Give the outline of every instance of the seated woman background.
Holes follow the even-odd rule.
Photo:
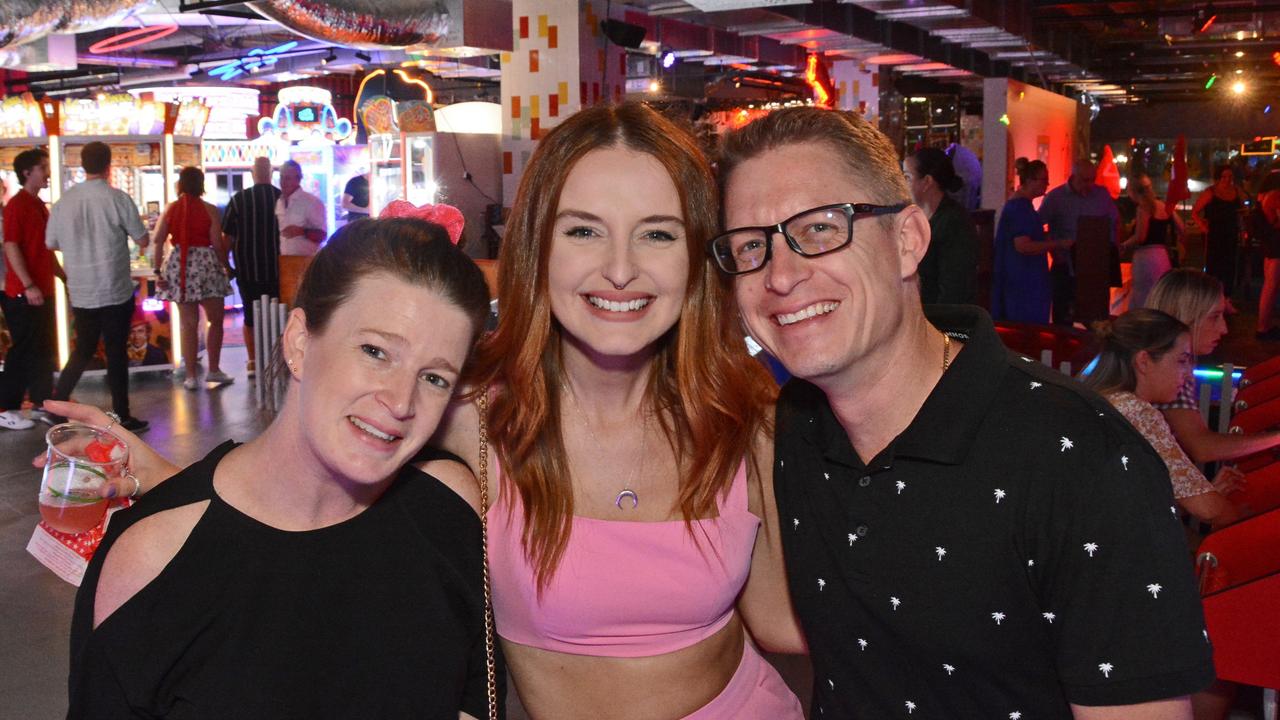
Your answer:
[[[452,245],[443,229],[420,221],[399,219],[352,222],[315,256],[301,284],[274,365],[287,388],[283,409],[261,436],[241,446],[228,441],[115,517],[80,586],[73,618],[69,718],[141,717],[256,718],[398,718],[487,717],[487,664],[479,490],[474,476],[457,460],[440,459],[405,468],[437,428],[488,312],[487,289],[478,267]]]
[[[1086,385],[1103,395],[1144,436],[1166,463],[1177,503],[1193,516],[1216,527],[1232,522],[1240,517],[1240,512],[1226,497],[1240,480],[1241,474],[1232,468],[1222,468],[1211,485],[1181,449],[1164,418],[1152,403],[1172,401],[1192,368],[1190,330],[1186,325],[1166,313],[1149,309],[1135,309],[1113,320],[1097,323],[1095,331],[1102,347],[1096,366],[1084,379]]]
[[[1224,316],[1227,306],[1222,284],[1217,278],[1196,270],[1181,268],[1166,273],[1156,284],[1146,302],[1146,306],[1169,314],[1187,325],[1191,332],[1191,351],[1194,356],[1208,355],[1213,352],[1228,329]],[[1280,430],[1243,434],[1218,433],[1209,428],[1199,409],[1196,380],[1190,372],[1173,401],[1159,401],[1156,406],[1163,414],[1179,443],[1193,461],[1200,464],[1211,462],[1236,459],[1280,445]]]

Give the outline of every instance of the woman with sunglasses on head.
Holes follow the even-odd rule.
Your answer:
[[[410,219],[353,222],[313,258],[281,339],[275,371],[286,386],[284,406],[261,436],[243,445],[228,441],[115,516],[79,587],[72,625],[69,718],[163,717],[202,718],[485,718],[490,704],[478,485],[464,465],[438,452],[406,468],[438,427],[489,309],[482,273],[438,227]],[[74,418],[107,425],[101,413],[62,403]],[[134,471],[155,471],[158,458],[148,453]],[[123,430],[133,448],[144,447]]]
[[[523,174],[500,256],[498,329],[483,341],[468,377],[474,388],[470,401],[456,404],[434,443],[455,452],[489,482],[488,531],[496,628],[521,700],[533,718],[800,719],[802,706],[755,647],[802,653],[805,648],[786,593],[772,483],[771,422],[776,385],[747,354],[723,279],[703,254],[717,224],[717,190],[709,165],[688,131],[640,103],[580,111],[542,137]]]

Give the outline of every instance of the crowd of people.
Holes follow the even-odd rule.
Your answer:
[[[901,160],[889,139],[856,114],[801,107],[778,110],[726,135],[714,168],[687,128],[638,102],[581,110],[544,135],[522,175],[499,258],[497,330],[484,334],[489,296],[482,274],[438,225],[415,219],[354,219],[328,240],[295,164],[282,166],[278,191],[265,158],[222,215],[201,200],[203,177],[188,167],[152,238],[115,215],[95,219],[111,248],[73,251],[93,233],[71,234],[58,201],[41,244],[5,232],[27,259],[17,276],[33,308],[53,275],[65,275],[79,327],[110,327],[132,298],[76,278],[94,257],[113,262],[126,234],[152,250],[163,296],[183,305],[185,385],[195,388],[196,308],[221,302],[229,272],[256,293],[278,294],[287,257],[302,257],[300,284],[270,368],[254,368],[287,399],[259,438],[225,443],[185,469],[146,446],[110,372],[115,417],[65,401],[79,372],[46,393],[32,369],[28,383],[50,416],[111,427],[130,445],[130,474],[115,490],[142,498],[110,524],[77,596],[71,639],[70,716],[500,717],[509,677],[533,718],[803,718],[801,703],[760,651],[809,654],[814,717],[940,717],[1209,718],[1224,710],[1178,508],[1215,528],[1238,519],[1238,472],[1221,469],[1210,482],[1196,466],[1280,446],[1280,432],[1228,437],[1211,432],[1196,409],[1192,359],[1211,351],[1226,331],[1223,283],[1149,255],[1179,231],[1179,222],[1140,178],[1127,189],[1138,210],[1134,233],[1121,237],[1115,204],[1083,161],[1051,192],[1044,162],[1026,162],[996,230],[991,315],[976,306],[977,234],[965,208],[948,195],[964,186],[945,152],[925,148]],[[1004,348],[991,319],[1072,322],[1073,248],[1080,219],[1100,214],[1134,255],[1137,305],[1099,327],[1099,363],[1080,383]],[[743,329],[794,378],[781,390],[741,341]],[[208,380],[219,382],[220,331],[210,325]],[[36,193],[47,175],[37,158],[18,173]],[[64,269],[29,249],[62,248]],[[101,215],[119,200],[93,185]]]
[[[112,150],[105,142],[89,142],[79,153],[86,180],[66,190],[50,210],[39,196],[50,177],[48,154],[37,148],[17,154],[13,167],[22,185],[3,209],[5,292],[0,302],[12,341],[0,379],[0,429],[21,430],[32,428],[37,420],[53,425],[65,419],[42,408],[46,399],[68,399],[102,345],[113,412],[121,418],[120,426],[136,433],[150,425],[130,413],[128,368],[147,355],[162,352],[145,339],[134,342],[134,329],[147,325],[138,308],[138,287],[131,270],[130,238],[143,253],[151,246],[156,298],[178,304],[182,384],[187,390],[199,390],[201,382],[224,386],[235,379],[220,366],[224,327],[224,303],[234,277],[244,301],[245,340],[249,350],[248,377],[255,377],[252,300],[280,296],[280,265],[289,264],[299,276],[327,234],[323,201],[302,189],[302,168],[293,160],[281,164],[279,189],[270,184],[274,170],[266,156],[255,159],[252,186],[233,195],[224,212],[204,200],[204,173],[197,167],[182,167],[176,183],[177,199],[163,211],[152,233],[147,231],[130,196],[109,184]],[[69,358],[53,384],[56,331],[53,297],[55,276],[65,282],[75,329]],[[209,366],[201,379],[199,362],[201,310],[205,319],[204,344]],[[28,418],[20,412],[25,398],[35,407]]]

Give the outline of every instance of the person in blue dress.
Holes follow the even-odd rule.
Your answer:
[[[1044,324],[1050,322],[1051,288],[1047,256],[1051,249],[1071,247],[1073,240],[1046,240],[1043,224],[1031,201],[1045,194],[1048,184],[1048,171],[1044,161],[1034,160],[1018,166],[1020,186],[1006,203],[1000,215],[995,236],[993,283],[991,298],[991,312],[993,319]]]

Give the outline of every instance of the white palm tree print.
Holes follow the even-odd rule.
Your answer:
[[[1002,612],[991,612],[991,617],[995,622],[999,626],[1006,617],[1006,614]]]
[[[897,490],[897,494],[900,495],[905,488],[907,484],[903,481],[900,480],[895,482],[895,486]]]
[[[848,537],[849,546],[851,547],[857,539],[857,535],[854,533],[849,533],[847,537]]]
[[[1098,544],[1092,542],[1088,542],[1083,545],[1083,549],[1088,553],[1091,558],[1095,556],[1094,555],[1099,548]]]
[[[1042,612],[1042,617],[1047,620],[1051,625],[1056,618],[1056,614],[1052,612]]]
[[[892,606],[895,611],[897,610],[901,603],[900,599],[896,597],[891,597],[890,602]]]
[[[824,479],[828,480],[831,478],[830,477],[829,473],[825,472],[823,474]]]
[[[905,706],[907,710],[908,714],[912,714],[917,705],[912,701],[909,700],[905,702]]]
[[[1105,678],[1109,678],[1110,673],[1114,670],[1113,664],[1105,662],[1098,665],[1099,671],[1103,673]]]
[[[994,497],[997,504],[1007,496],[1004,490],[998,488],[994,490]]]
[[[828,682],[831,690],[834,690],[834,684],[833,680],[829,679],[828,678]]]
[[[1123,467],[1127,472],[1129,462],[1129,458],[1126,456],[1121,456],[1121,462]]]
[[[1063,452],[1074,447],[1074,443],[1067,437],[1063,436],[1060,440],[1061,451]]]
[[[793,518],[793,530],[798,529],[798,524],[799,526],[800,522],[798,518]]]
[[[1042,386],[1042,383],[1031,381],[1030,384],[1030,389],[1034,390]]]
[[[824,579],[820,578],[818,578],[817,582],[819,590],[821,591],[824,589],[825,585],[826,584]]]
[[[1178,516],[1177,510],[1175,506],[1170,506],[1171,513],[1176,517]]]
[[[861,651],[865,651],[868,645],[868,641],[863,638],[859,638],[857,641]]]
[[[1012,711],[1008,716],[1010,720],[1021,720],[1023,714],[1019,711]]]
[[[1035,563],[1034,559],[1028,559],[1027,563],[1027,567],[1030,568],[1030,567],[1034,567]]]
[[[938,560],[941,561],[943,557],[947,555],[947,550],[940,546],[935,547],[935,552],[938,556]]]
[[[1158,594],[1162,589],[1162,585],[1157,583],[1153,583],[1146,586],[1147,591],[1151,593],[1154,598],[1158,598]]]
[[[943,668],[947,673],[949,677],[955,672],[955,667],[949,664],[943,664]]]

